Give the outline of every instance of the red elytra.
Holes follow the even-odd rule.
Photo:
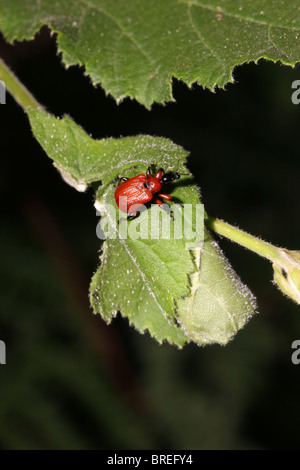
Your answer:
[[[146,174],[141,174],[129,179],[127,178],[120,178],[118,187],[115,192],[115,199],[119,209],[123,212],[133,216],[137,215],[138,210],[141,205],[145,204],[153,199],[154,202],[160,206],[164,204],[159,198],[167,200],[172,200],[172,196],[160,192],[162,188],[166,183],[179,179],[181,175],[177,172],[171,172],[165,173],[162,168],[158,170],[155,176],[152,176],[150,166],[147,170]]]

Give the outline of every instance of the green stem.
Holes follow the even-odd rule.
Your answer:
[[[41,105],[18,79],[2,60],[0,57],[0,79],[4,82],[7,89],[14,98],[19,105],[26,111],[26,107],[32,107],[40,109],[43,109],[42,105]]]
[[[273,266],[273,277],[274,281],[282,292],[293,300],[298,304],[300,304],[300,251],[294,251],[281,248],[275,246],[249,234],[219,219],[207,216],[206,223],[207,227],[217,233],[224,236],[233,241],[255,252],[271,261]]]
[[[273,262],[278,261],[282,258],[281,253],[281,249],[256,237],[245,232],[219,219],[207,216],[206,224],[210,229],[219,234],[226,237],[231,240],[268,259]]]
[[[207,227],[220,235],[222,235],[271,261],[273,266],[273,277],[274,281],[282,292],[293,300],[298,304],[300,304],[300,251],[287,250],[270,244],[233,226],[213,217],[207,216],[206,223]]]

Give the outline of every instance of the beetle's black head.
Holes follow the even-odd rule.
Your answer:
[[[160,180],[161,184],[166,184],[180,178],[182,176],[177,172],[168,172],[162,176]]]

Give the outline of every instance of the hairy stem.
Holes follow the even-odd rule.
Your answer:
[[[14,98],[19,105],[26,111],[26,107],[32,107],[40,109],[43,109],[43,107],[33,96],[6,65],[0,57],[0,79],[4,82],[6,87],[9,92]]]
[[[277,260],[281,257],[280,253],[281,249],[277,247],[243,231],[219,219],[211,217],[207,218],[206,223],[207,227],[214,231],[214,232],[227,238],[247,248],[268,259],[273,262]]]
[[[208,216],[206,220],[207,227],[218,234],[222,235],[235,242],[249,249],[271,261],[273,266],[273,276],[274,282],[282,292],[298,304],[300,304],[300,251],[295,251],[277,247],[245,232],[219,219]]]

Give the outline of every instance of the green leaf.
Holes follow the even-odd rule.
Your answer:
[[[190,276],[191,280],[191,294],[186,298],[177,301],[177,317],[187,335],[195,342],[200,345],[215,343],[226,345],[248,321],[256,310],[255,298],[246,286],[241,282],[209,232],[206,232],[202,254],[199,249],[194,252],[195,260],[198,270]]]
[[[189,290],[188,274],[195,269],[190,252],[185,245],[189,242],[185,239],[175,240],[131,240],[109,239],[103,246],[102,264],[93,279],[91,286],[91,301],[95,311],[99,311],[108,322],[121,309],[122,314],[128,316],[129,320],[140,331],[148,330],[161,343],[164,339],[181,347],[187,339],[181,328],[176,325],[174,299],[188,294]],[[60,119],[36,109],[27,109],[34,135],[67,181],[80,190],[92,182],[103,182],[98,190],[96,199],[98,208],[104,208],[103,213],[112,216],[115,207],[114,194],[116,187],[115,178],[121,175],[132,176],[146,171],[149,165],[154,164],[158,167],[163,166],[166,171],[176,169],[179,157],[183,174],[187,172],[182,165],[182,161],[188,153],[165,138],[155,138],[148,136],[129,137],[120,139],[111,139],[95,140],[88,136],[81,127],[77,125],[68,117]],[[181,185],[174,183],[172,194],[179,202],[186,200],[194,204],[199,203],[198,191],[194,184],[186,184],[184,180],[192,179],[182,176]],[[170,217],[158,208],[165,222],[170,222]],[[139,216],[142,222],[148,212]],[[117,218],[113,221],[117,229]],[[131,227],[136,222],[132,220]]]
[[[299,3],[294,0],[282,3],[275,0],[162,0],[71,0],[63,2],[48,0],[14,0],[9,2],[0,0],[0,23],[2,31],[9,41],[29,39],[46,23],[57,35],[58,49],[62,54],[63,62],[68,66],[76,64],[82,64],[95,85],[100,82],[106,92],[111,94],[118,101],[128,96],[149,107],[154,102],[162,103],[172,99],[172,77],[182,80],[190,87],[195,81],[212,90],[233,81],[232,70],[236,65],[265,58],[291,65],[300,60],[299,43],[300,22]]]
[[[256,310],[255,299],[249,290],[240,280],[209,233],[206,233],[204,245],[192,250],[193,265],[188,251],[181,240],[149,240],[125,238],[105,241],[99,270],[95,274],[91,284],[91,303],[95,312],[99,312],[109,323],[119,310],[141,332],[147,330],[161,343],[164,339],[181,347],[187,341],[192,341],[201,346],[212,343],[227,344],[247,322]],[[112,190],[102,197],[101,212],[104,217],[104,226],[107,222],[105,216],[110,219],[109,209],[105,208],[107,200],[111,205]],[[142,229],[146,217],[151,219],[155,207],[138,217],[138,223]],[[187,277],[189,278],[189,290],[185,289]],[[163,218],[168,219],[168,214],[162,213]]]
[[[253,297],[246,287],[241,284],[211,237],[207,234],[202,248],[204,217],[203,209],[197,220],[196,207],[204,208],[199,203],[199,192],[183,164],[187,152],[167,139],[147,136],[141,136],[112,139],[94,140],[69,117],[58,119],[40,110],[27,109],[34,135],[65,178],[80,190],[91,182],[103,182],[97,189],[95,206],[101,213],[101,229],[107,238],[102,245],[101,264],[91,282],[90,297],[93,310],[100,313],[108,323],[120,311],[139,332],[147,331],[160,342],[166,340],[180,347],[187,341],[193,341],[200,345],[215,342],[223,344],[229,341],[253,314],[255,307]],[[181,179],[170,183],[168,188],[175,202],[173,219],[156,205],[143,212],[135,219],[127,223],[123,214],[119,213],[114,197],[118,176],[132,177],[145,172],[149,165],[154,164],[156,168],[163,167],[167,171],[177,170],[178,162]],[[193,211],[189,224],[182,224],[186,230],[179,238],[176,229],[178,221],[187,221],[183,217],[187,209],[187,203]],[[165,240],[166,227],[170,228],[170,236]]]
[[[148,136],[127,137],[118,139],[111,138],[98,140],[92,138],[68,116],[59,119],[52,115],[34,108],[26,108],[29,118],[33,133],[46,153],[52,160],[68,183],[82,191],[86,189],[87,185],[101,180],[104,187],[120,175],[124,175],[124,171],[136,167],[139,173],[145,172],[148,166],[156,163],[160,168],[163,164],[166,171],[176,169],[178,158],[187,156],[187,152],[167,139]]]

